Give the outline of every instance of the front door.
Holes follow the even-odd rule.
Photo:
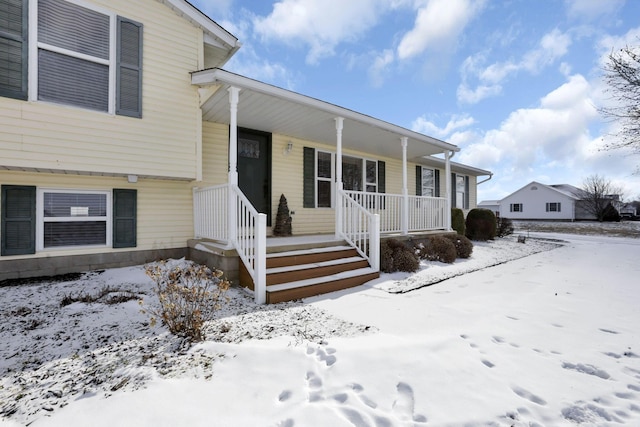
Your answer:
[[[243,129],[238,129],[238,185],[257,211],[267,215],[267,225],[271,227],[271,134]]]

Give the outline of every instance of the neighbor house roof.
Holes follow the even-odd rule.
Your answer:
[[[392,158],[402,158],[401,137],[408,137],[407,161],[420,162],[426,156],[460,150],[457,146],[376,118],[327,102],[242,76],[219,68],[212,68],[192,73],[192,84],[204,87],[214,88],[209,98],[202,101],[203,120],[219,123],[230,123],[229,95],[226,89],[232,86],[241,88],[238,109],[238,126],[260,130],[306,140],[335,145],[337,140],[335,121],[336,116],[344,118],[344,126],[342,135],[343,147]]]

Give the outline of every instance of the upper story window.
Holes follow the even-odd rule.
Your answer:
[[[0,12],[8,11],[0,19],[0,55],[6,43],[11,42],[11,54],[7,63],[0,66],[0,95],[25,99],[28,92],[28,99],[51,102],[133,117],[142,117],[142,25],[104,10],[92,8],[75,1],[59,0],[0,0]],[[18,81],[23,82],[22,92],[17,93]],[[18,33],[23,35],[20,43]]]

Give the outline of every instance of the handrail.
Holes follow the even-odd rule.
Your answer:
[[[193,189],[194,211],[194,229],[196,238],[206,238],[219,241],[235,248],[252,279],[254,284],[254,294],[256,303],[261,304],[266,303],[266,215],[258,212],[242,192],[236,185],[224,184],[205,188],[197,188]],[[236,217],[232,222],[227,219]]]
[[[240,257],[252,278],[254,285],[254,298],[256,303],[263,304],[266,302],[266,215],[257,211],[239,188],[237,185],[230,185],[230,189],[235,197],[236,209],[237,226],[235,231],[236,237],[233,243]]]
[[[380,215],[370,212],[363,206],[348,192],[338,189],[337,191],[340,208],[339,210],[342,214],[340,228],[340,237],[344,239],[352,246],[354,246],[361,256],[367,259],[370,265],[374,270],[378,271],[380,264],[379,250],[380,246]]]

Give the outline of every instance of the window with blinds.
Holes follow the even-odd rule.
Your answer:
[[[48,191],[44,190],[42,194],[43,239],[41,247],[46,248],[101,245],[108,245],[108,225],[109,207],[108,192],[86,192]]]

